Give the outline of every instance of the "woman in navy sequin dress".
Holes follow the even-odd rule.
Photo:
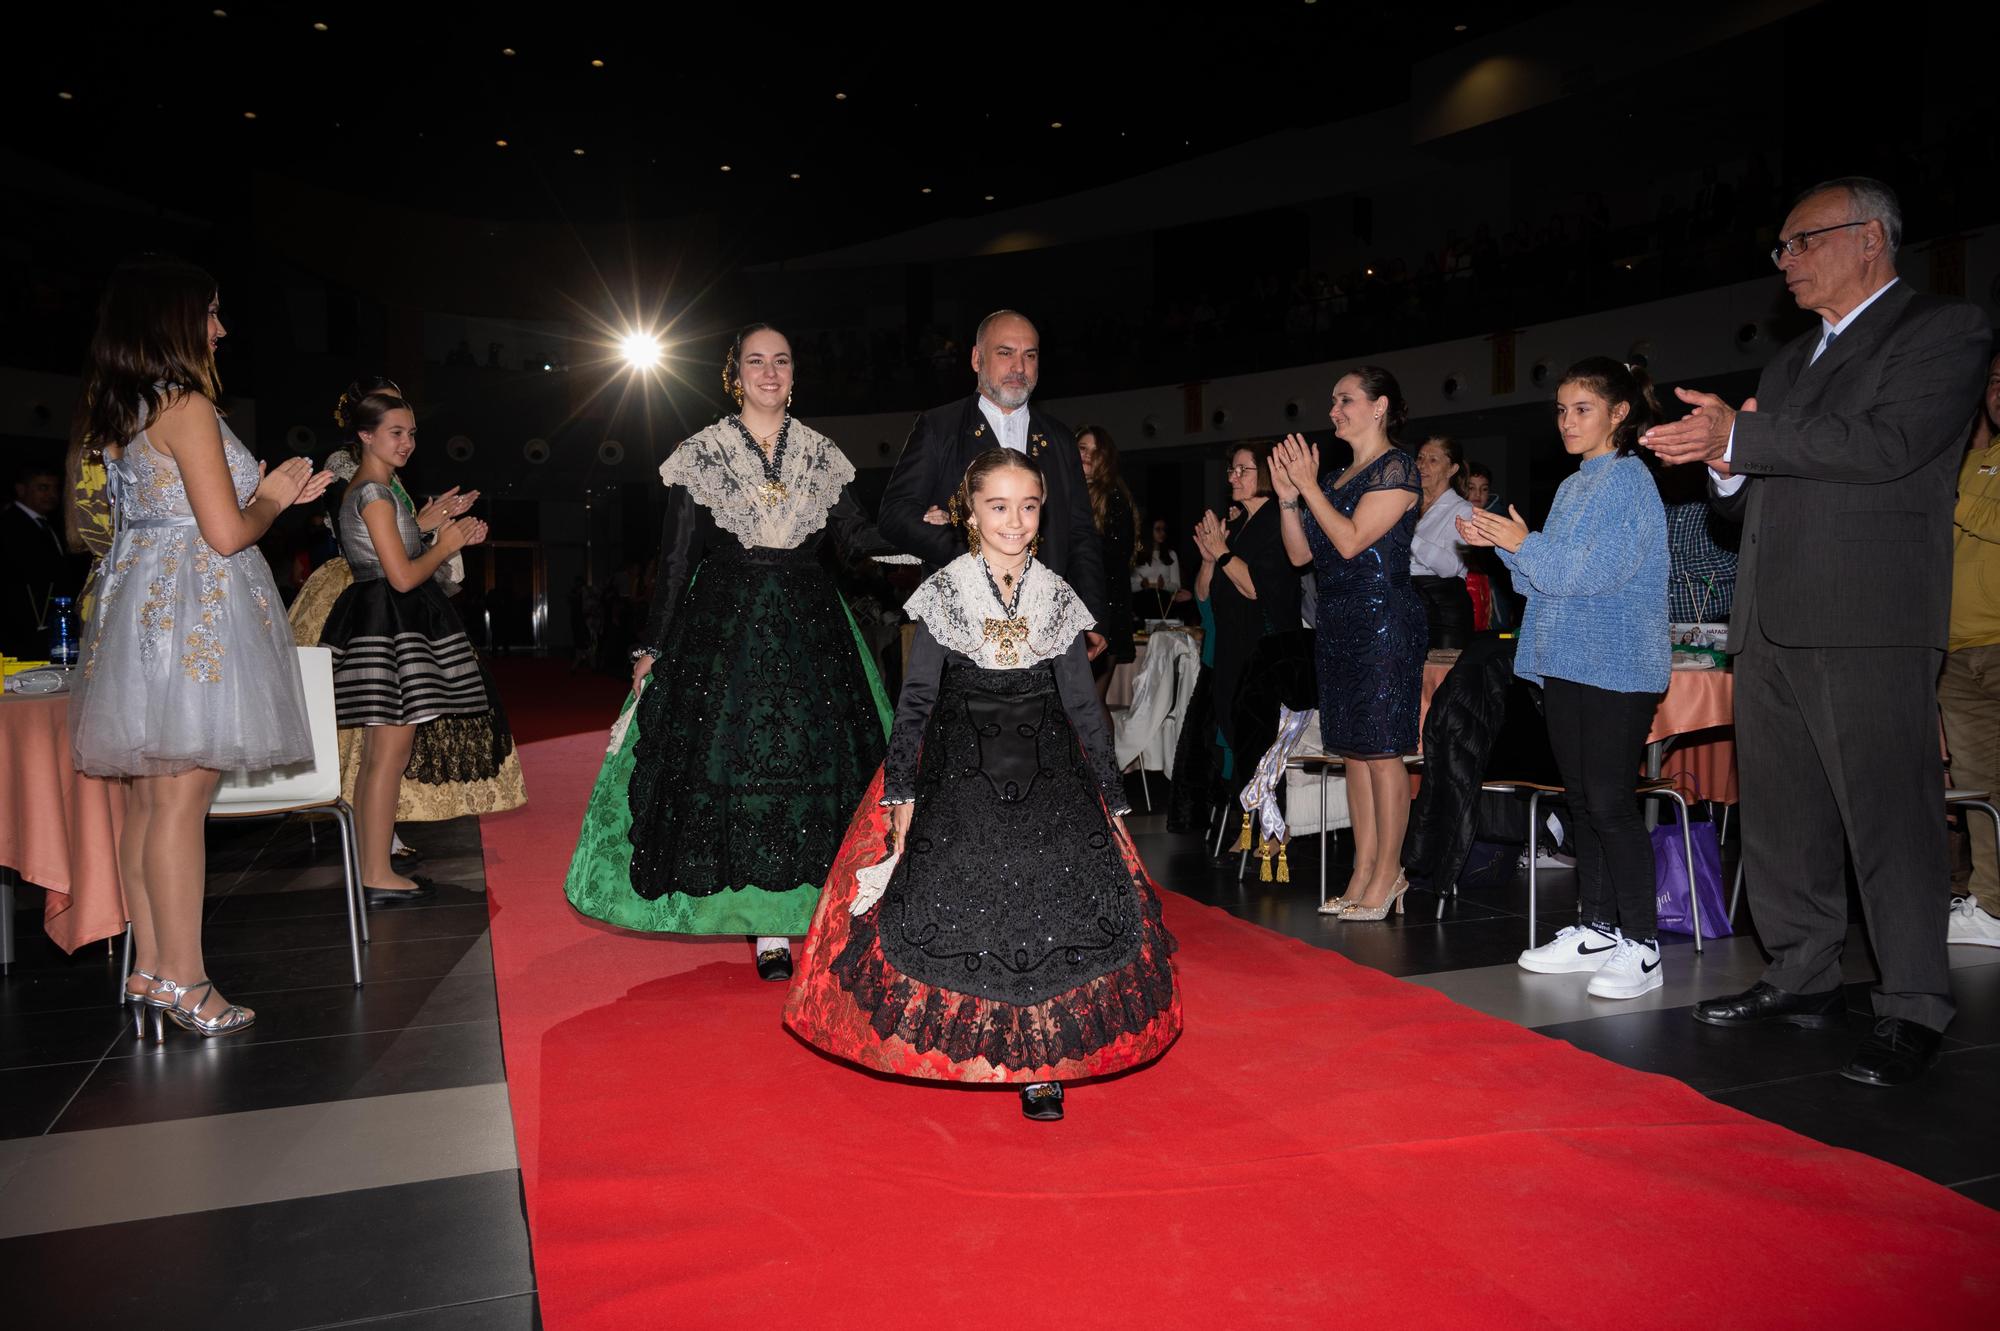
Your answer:
[[[1337,436],[1351,448],[1354,461],[1338,475],[1320,476],[1318,449],[1294,434],[1275,449],[1271,466],[1287,549],[1294,561],[1313,563],[1317,590],[1315,639],[1322,739],[1325,751],[1346,758],[1347,793],[1355,841],[1354,867],[1346,892],[1321,910],[1345,919],[1380,920],[1393,908],[1400,913],[1407,884],[1399,865],[1411,798],[1401,755],[1417,750],[1422,678],[1428,631],[1424,606],[1410,579],[1410,550],[1417,523],[1421,486],[1415,460],[1393,442],[1405,416],[1404,400],[1392,374],[1367,365],[1342,376],[1333,389],[1330,417]]]

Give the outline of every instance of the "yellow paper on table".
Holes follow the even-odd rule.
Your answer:
[[[0,677],[12,676],[23,671],[47,667],[51,663],[46,660],[28,660],[8,657],[0,659]]]

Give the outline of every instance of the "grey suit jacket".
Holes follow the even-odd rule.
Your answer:
[[[1739,652],[1755,628],[1779,646],[1946,646],[1951,582],[1951,538],[1957,471],[1986,372],[1992,334],[1980,309],[1969,302],[1918,294],[1903,280],[1862,313],[1816,363],[1807,363],[1822,334],[1817,329],[1787,345],[1762,373],[1756,396],[1759,409],[1736,417],[1731,467],[1749,480],[1732,497],[1712,496],[1717,510],[1744,524],[1728,649]]]

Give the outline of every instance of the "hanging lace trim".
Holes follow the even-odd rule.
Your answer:
[[[788,445],[776,477],[783,494],[773,502],[761,456],[732,421],[724,419],[683,441],[659,470],[665,485],[681,485],[712,515],[717,524],[748,547],[793,549],[822,529],[843,488],[855,477],[853,464],[830,439],[798,421],[790,421]]]
[[[879,903],[857,916],[845,946],[828,968],[879,1038],[899,1037],[920,1054],[936,1050],[958,1063],[982,1057],[995,1066],[1015,1071],[1045,1067],[1083,1058],[1125,1036],[1141,1034],[1173,1007],[1175,981],[1171,958],[1178,945],[1162,923],[1157,896],[1141,887],[1141,937],[1137,958],[1129,965],[1037,1004],[1021,1006],[929,986],[897,971],[883,955],[879,933]]]
[[[966,553],[926,580],[907,600],[903,609],[911,618],[920,620],[939,643],[989,669],[1017,669],[1061,656],[1082,632],[1095,626],[1095,621],[1071,587],[1048,567],[1031,558],[1024,570],[1020,599],[1012,616],[1007,615],[996,601],[978,557]]]

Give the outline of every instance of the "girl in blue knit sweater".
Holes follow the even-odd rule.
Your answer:
[[[1662,986],[1652,850],[1634,793],[1653,714],[1669,683],[1671,649],[1667,616],[1668,556],[1664,509],[1651,473],[1635,452],[1638,435],[1658,418],[1660,410],[1645,372],[1599,356],[1569,368],[1557,389],[1556,422],[1565,448],[1582,466],[1560,486],[1543,531],[1531,532],[1513,507],[1506,516],[1480,511],[1458,520],[1460,535],[1470,544],[1493,546],[1528,597],[1514,663],[1517,676],[1542,685],[1546,723],[1571,810],[1582,907],[1581,922],[1519,957],[1522,968],[1543,973],[1590,973],[1588,994],[1610,999],[1631,999]]]

